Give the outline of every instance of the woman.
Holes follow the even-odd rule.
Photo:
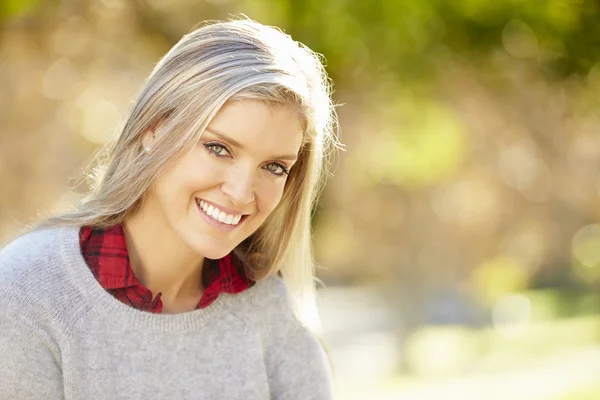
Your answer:
[[[330,366],[321,346],[308,329],[302,305],[313,304],[313,271],[310,248],[310,216],[324,173],[324,158],[337,143],[332,133],[334,114],[325,72],[315,54],[280,31],[248,20],[209,24],[183,37],[161,60],[147,80],[116,141],[109,147],[104,170],[96,169],[94,187],[77,210],[51,219],[1,249],[0,259],[0,399],[331,399]]]

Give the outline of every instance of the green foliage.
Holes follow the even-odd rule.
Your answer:
[[[39,4],[39,0],[0,0],[0,21],[7,20],[20,17],[34,10]]]
[[[492,2],[477,0],[454,1],[450,0],[424,1],[387,1],[352,2],[347,0],[305,1],[283,0],[288,14],[286,18],[290,23],[288,31],[302,38],[327,56],[332,74],[337,75],[346,67],[354,65],[374,74],[386,71],[393,72],[403,81],[429,78],[436,70],[439,55],[446,50],[472,58],[474,62],[485,57],[493,50],[502,46],[502,32],[507,23],[515,19],[522,21],[534,30],[540,45],[539,62],[546,68],[558,74],[585,73],[600,57],[600,49],[594,45],[600,38],[600,26],[597,21],[600,14],[598,3],[590,1],[552,1],[548,2],[511,0]]]
[[[537,60],[543,68],[557,75],[585,73],[600,60],[600,49],[596,44],[600,38],[600,3],[588,0],[523,1],[519,0],[506,0],[495,2],[476,0],[455,1],[451,0],[422,1],[418,0],[378,0],[374,1],[320,0],[250,0],[242,2],[229,2],[223,7],[223,19],[232,13],[244,12],[267,23],[277,24],[319,52],[326,54],[331,75],[337,81],[341,78],[377,84],[379,75],[391,74],[402,84],[416,80],[426,81],[444,71],[439,68],[440,61],[447,53],[469,58],[474,63],[483,62],[496,48],[502,48],[503,29],[511,20],[519,20],[531,27],[540,45],[540,51]],[[17,18],[41,6],[40,0],[1,0],[0,5],[0,20]],[[197,2],[193,9],[197,10],[198,20],[208,17],[205,12],[216,7],[210,2]],[[153,8],[152,4],[142,1],[137,7]],[[158,24],[157,28],[168,32],[172,28]],[[182,26],[180,33],[185,33],[188,27]]]
[[[389,124],[386,129],[374,134],[377,140],[370,136],[365,138],[365,142],[361,147],[362,151],[357,156],[361,158],[363,166],[375,181],[395,184],[412,188],[417,188],[439,182],[452,174],[462,161],[466,139],[464,130],[460,122],[451,111],[434,102],[418,101],[414,98],[399,100],[394,104],[390,104],[389,109],[394,110],[397,115],[388,118],[397,120]]]

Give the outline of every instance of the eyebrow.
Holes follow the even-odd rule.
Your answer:
[[[211,134],[223,140],[229,142],[233,146],[241,150],[245,149],[242,144],[223,133],[212,128],[207,128],[204,129]],[[279,160],[296,161],[298,156],[294,154],[289,154],[287,155],[281,155],[270,157],[273,159]]]

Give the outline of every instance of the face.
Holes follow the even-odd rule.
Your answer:
[[[212,259],[222,258],[257,229],[277,206],[282,196],[288,173],[295,163],[302,141],[302,130],[300,118],[295,111],[287,108],[270,106],[257,101],[241,100],[226,104],[203,132],[198,145],[179,159],[158,176],[144,203],[153,208],[153,212],[148,214],[160,218],[169,231],[199,255]]]

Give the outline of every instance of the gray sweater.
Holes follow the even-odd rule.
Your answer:
[[[99,285],[81,256],[77,228],[51,228],[27,233],[0,250],[0,399],[20,400],[25,399],[246,399],[332,399],[330,365],[319,342],[294,317],[285,285],[279,277],[266,278],[246,291],[235,295],[223,294],[207,308],[171,315],[143,312],[128,306],[113,297]]]

